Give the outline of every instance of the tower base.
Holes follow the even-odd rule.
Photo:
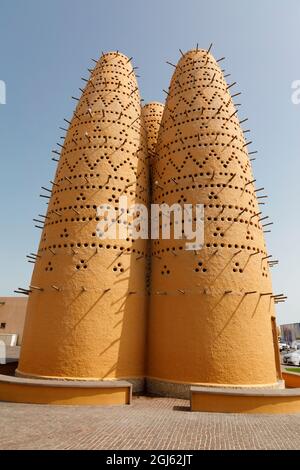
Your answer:
[[[20,403],[42,404],[65,405],[123,405],[131,403],[132,393],[132,385],[126,381],[84,381],[32,379],[0,375],[0,401]]]
[[[210,389],[222,389],[245,390],[284,389],[285,385],[283,380],[280,380],[274,383],[270,384],[265,384],[257,385],[259,384],[249,385],[239,385],[229,384],[231,385],[221,384],[190,383],[176,382],[162,380],[155,378],[147,377],[146,382],[146,387],[147,393],[153,395],[186,399],[190,399],[190,394],[191,388],[195,386]]]
[[[275,414],[300,413],[300,388],[290,389],[248,389],[242,389],[210,387],[191,387],[190,401],[191,403],[191,411],[218,413],[232,413]]]

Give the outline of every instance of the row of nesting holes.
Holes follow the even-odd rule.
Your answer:
[[[194,93],[193,99],[194,98],[198,95],[200,95],[203,100],[207,102],[212,100],[207,99],[202,93],[203,89],[203,85],[201,84],[196,84],[193,86],[184,86],[187,84],[185,83],[181,87],[175,85],[173,88],[173,92],[170,96],[171,100],[175,98],[179,95],[181,95],[180,98],[182,99],[182,93],[186,93],[190,94],[191,89]],[[218,86],[214,83],[220,83],[219,81],[215,79],[210,88],[220,91],[221,91],[225,94],[228,95],[228,91],[227,90],[224,82],[220,82],[223,86]],[[202,80],[206,80],[208,79],[202,78]]]
[[[176,181],[178,181],[182,179],[191,178],[195,178],[201,176],[199,177],[206,176],[211,177],[213,174],[210,172],[205,172],[207,173],[201,172],[200,173],[190,174],[178,176],[176,177]],[[226,172],[216,172],[214,175],[214,177],[223,176],[227,177],[228,176],[234,176],[239,178],[243,180],[246,179],[243,175],[238,175],[231,172],[230,173]],[[174,181],[170,179],[169,179],[165,182],[170,183],[174,183]]]
[[[179,66],[177,69],[181,71],[179,72],[178,73],[180,77],[182,73],[190,72],[194,72],[196,70],[203,70],[203,68],[202,64],[206,65],[205,66],[205,70],[211,70],[216,72],[220,72],[220,68],[212,61],[208,57],[208,62],[206,57],[203,58],[194,60],[195,59],[191,59],[192,61],[192,68],[190,68],[190,63],[183,63],[185,64]],[[199,66],[196,65],[199,64]]]
[[[187,76],[191,77],[192,80],[194,76],[191,72],[193,72],[196,70],[206,71],[210,71],[219,75],[219,77],[220,77],[224,78],[222,73],[220,69],[214,65],[211,67],[205,67],[205,69],[202,68],[204,67],[194,67],[193,69],[183,70],[189,65],[184,65],[180,71],[180,73],[179,77],[175,77],[174,75],[174,79],[171,81],[176,83],[176,79],[177,81],[180,77],[183,78],[185,73],[189,73],[189,75]]]
[[[170,155],[178,152],[184,150],[191,148],[203,147],[216,146],[220,146],[222,147],[227,146],[231,149],[233,148],[247,155],[243,147],[238,147],[234,144],[237,140],[243,146],[245,142],[241,139],[236,139],[231,142],[229,141],[234,137],[230,134],[223,133],[229,138],[228,142],[219,142],[215,139],[214,141],[209,143],[198,141],[198,137],[194,135],[190,136],[183,137],[183,140],[193,139],[197,140],[197,144],[193,144],[191,145],[187,143],[183,144],[180,140],[176,139],[164,144],[164,148],[166,148],[173,144],[181,144],[181,146],[169,151],[170,152],[164,155]],[[214,132],[206,133],[206,137],[213,136],[219,136]],[[230,148],[229,144],[230,142]]]
[[[73,248],[77,247],[78,248],[91,248],[110,249],[117,250],[121,252],[133,253],[136,254],[145,256],[145,252],[129,247],[127,248],[123,246],[112,245],[108,244],[107,245],[100,243],[99,244],[93,243],[91,243],[93,244],[77,242],[79,243],[61,244],[55,244],[39,248],[41,252],[45,252],[49,250],[49,249],[64,248],[69,248],[67,247]]]
[[[76,145],[75,149],[73,148],[73,150],[77,149],[81,142],[88,142],[87,138],[84,134],[80,137],[77,133],[76,135],[72,135],[69,139],[66,138],[64,143],[65,147],[67,145],[71,145],[74,147]],[[94,129],[92,134],[91,132],[88,137],[93,140],[100,139],[107,137],[107,140],[112,139],[117,140],[117,138],[115,137],[109,137],[101,133],[105,131],[107,132],[107,130],[101,129],[99,125],[98,127],[97,125],[99,134],[96,134],[96,132]],[[117,121],[113,121],[107,120],[107,122],[111,122],[114,123]],[[124,136],[129,136],[125,132]],[[128,141],[128,143],[132,143],[134,142]],[[105,146],[100,147],[105,149]],[[77,143],[75,145],[74,139]],[[124,133],[124,129],[122,133],[123,134]],[[88,147],[86,148],[90,148],[92,147]],[[114,147],[109,147],[112,148]]]
[[[80,218],[78,217],[76,218],[67,219],[61,220],[57,220],[46,224],[45,226],[47,227],[51,225],[54,225],[67,222],[83,222],[94,221],[98,221],[101,219],[98,217],[84,217]],[[115,222],[118,224],[122,224],[123,222],[119,220],[112,218],[113,219],[109,219],[110,222],[114,223]],[[109,221],[108,220],[106,217],[102,220],[107,221]],[[128,224],[124,222],[124,226]],[[68,229],[64,229],[65,233],[67,230]],[[64,236],[68,237],[70,235],[65,235]],[[62,233],[60,236],[62,237],[63,236]],[[242,219],[241,222],[243,222]]]
[[[76,208],[74,209],[79,208],[84,209],[85,207],[87,208],[92,207],[90,208],[94,208],[98,207],[94,205],[93,206],[87,205],[86,206],[80,205],[81,206],[74,205],[74,206],[70,206],[62,208],[57,208],[57,211],[59,211],[63,210],[72,209],[72,207]],[[117,209],[119,209],[117,205],[111,208],[114,209],[117,211],[119,210]],[[129,213],[127,209],[127,214]]]
[[[214,112],[219,110],[219,108],[217,107],[211,107],[209,106],[205,108],[201,107],[189,108],[187,112],[190,114],[198,112],[201,112],[201,117],[204,117],[202,113],[204,113],[204,111],[210,111]],[[184,112],[176,112],[176,117],[178,118],[182,116],[185,116],[186,118],[186,113]],[[209,118],[213,117],[210,115],[206,117]],[[221,116],[218,117],[221,118]]]
[[[266,255],[266,252],[256,247],[247,246],[243,245],[235,244],[231,244],[219,243],[221,244],[215,243],[207,243],[206,242],[205,247],[210,248],[227,248],[232,249],[230,248],[241,249],[246,249],[249,251],[258,251],[262,254]],[[179,249],[180,251],[185,250],[185,247],[181,246],[177,247],[177,248],[173,246],[174,247],[167,247],[165,250],[164,248],[160,250],[154,251],[153,250],[152,255],[158,255],[161,253],[176,251],[176,249]]]

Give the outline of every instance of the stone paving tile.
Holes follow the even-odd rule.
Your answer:
[[[300,415],[252,415],[238,414],[192,413],[188,411],[189,402],[184,400],[165,398],[135,397],[131,406],[111,406],[105,407],[85,406],[57,406],[14,404],[0,402],[0,420],[1,426],[0,449],[107,449],[111,450],[148,449],[166,450],[225,449],[300,449]]]

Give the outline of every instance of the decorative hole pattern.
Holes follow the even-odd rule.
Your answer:
[[[102,219],[97,214],[97,207],[103,204],[110,204],[119,213],[119,197],[124,194],[131,202],[148,204],[148,174],[149,162],[147,154],[147,133],[142,114],[138,87],[131,61],[120,53],[109,53],[103,55],[87,79],[85,88],[79,100],[65,137],[59,145],[60,157],[52,189],[39,248],[41,257],[37,259],[34,276],[36,285],[47,281],[50,285],[54,277],[49,277],[55,265],[55,283],[67,288],[69,284],[73,285],[75,296],[77,277],[80,288],[90,286],[112,285],[115,281],[115,274],[125,273],[130,257],[140,257],[135,266],[137,273],[138,286],[130,285],[131,289],[145,290],[145,265],[143,261],[147,256],[147,242],[143,240],[134,240],[128,236],[126,240],[102,240],[97,237],[97,225]],[[132,276],[119,287],[124,293],[128,291]],[[48,280],[39,279],[39,268],[48,276]],[[121,221],[117,220],[117,227],[121,226]],[[120,259],[126,257],[127,263]],[[132,222],[129,215],[128,223]]]
[[[156,181],[152,193],[152,203],[165,204],[203,203],[205,212],[205,247],[201,250],[205,264],[201,267],[194,264],[192,259],[193,253],[185,251],[185,244],[178,240],[156,240],[152,242],[153,271],[161,274],[154,283],[152,290],[164,288],[164,277],[159,269],[161,262],[157,257],[172,261],[172,272],[176,274],[177,282],[184,286],[188,278],[193,272],[205,277],[204,287],[213,281],[214,277],[220,276],[220,283],[227,277],[230,284],[232,275],[251,273],[254,265],[257,276],[255,282],[259,288],[262,279],[269,279],[269,272],[267,262],[261,259],[267,254],[261,224],[256,214],[261,213],[256,196],[251,165],[248,155],[248,148],[228,86],[218,65],[211,55],[201,50],[188,53],[181,59],[173,75],[168,93],[155,148],[155,157],[152,161],[152,181]],[[149,105],[147,116],[152,126],[161,108],[157,109]],[[186,269],[180,269],[181,265],[186,263]],[[212,255],[213,250],[218,250],[216,256]]]

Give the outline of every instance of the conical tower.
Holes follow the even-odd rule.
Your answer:
[[[230,94],[231,86],[227,84],[217,62],[208,51],[196,49],[184,54],[176,68],[170,84],[160,130],[153,167],[155,183],[151,202],[159,204],[204,204],[204,247],[199,250],[186,250],[186,239],[158,239],[152,243],[152,289],[149,325],[148,388],[154,392],[180,395],[186,392],[188,384],[239,386],[276,386],[280,371],[276,370],[277,342],[273,342],[274,316],[272,291],[261,210],[257,196],[263,194],[255,186],[245,138]]]
[[[150,102],[145,105],[142,109],[143,118],[145,127],[147,131],[147,137],[148,151],[150,158],[151,162],[155,153],[157,142],[158,135],[164,108],[164,104],[157,102]]]
[[[147,134],[147,148],[148,152],[149,172],[150,179],[149,180],[149,191],[150,201],[151,203],[152,187],[152,178],[151,178],[153,159],[154,161],[158,136],[162,117],[163,113],[164,105],[158,102],[150,102],[143,106],[142,110],[142,114],[144,126]],[[151,258],[150,254],[151,246],[151,239],[149,242],[148,256],[147,275],[147,288],[149,292],[151,288]],[[150,217],[148,217],[149,225],[150,223]],[[148,303],[148,310],[149,308],[149,301]]]
[[[116,51],[102,55],[91,73],[73,116],[62,147],[57,170],[49,198],[49,203],[31,283],[31,289],[18,374],[27,376],[76,379],[106,379],[125,378],[131,380],[141,387],[144,375],[145,347],[145,289],[147,240],[133,240],[129,235],[122,239],[117,236],[106,239],[98,238],[103,231],[98,224],[104,224],[108,214],[99,214],[97,207],[108,204],[116,213],[107,225],[115,221],[118,229],[126,229],[126,223],[119,213],[119,196],[127,196],[129,204],[148,202],[148,167],[146,134],[141,119],[141,109],[139,91],[131,60]]]

